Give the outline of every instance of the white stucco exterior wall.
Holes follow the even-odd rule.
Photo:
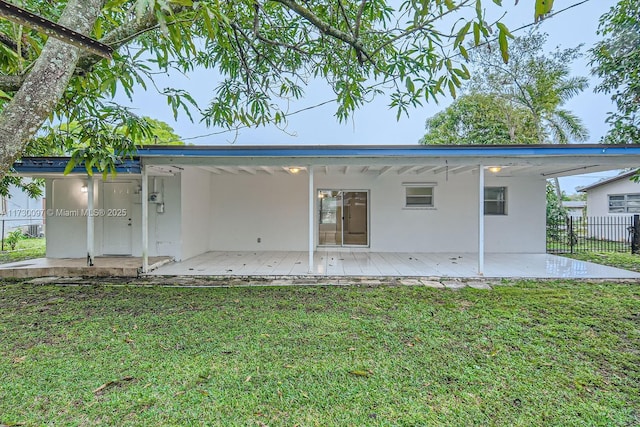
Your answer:
[[[261,173],[256,175],[240,174],[211,174],[210,250],[251,251],[249,250],[304,251],[308,246],[308,175],[302,171],[295,175],[280,173],[272,175]]]
[[[546,180],[542,179],[526,178],[497,178],[486,172],[486,186],[507,186],[507,216],[491,215],[485,215],[485,236],[486,240],[485,247],[486,252],[503,253],[546,253]]]
[[[149,176],[149,194],[154,191],[154,185],[156,191],[162,193],[162,199],[164,204],[162,213],[158,212],[158,205],[153,203],[149,203],[149,215],[148,222],[149,230],[148,234],[149,238],[149,256],[170,256],[178,260],[182,259],[181,231],[182,211],[181,184],[181,175],[177,174],[172,176]],[[136,252],[136,256],[142,256],[142,251],[140,246],[140,251]],[[141,233],[138,241],[141,241]]]
[[[149,256],[168,255],[181,260],[209,251],[306,251],[308,247],[308,175],[304,170],[298,174],[257,172],[254,176],[244,172],[214,174],[195,167],[185,167],[181,173],[172,176],[149,177],[149,191],[161,191],[165,210],[159,213],[156,203],[149,203]],[[458,174],[399,174],[395,172],[380,176],[355,173],[333,173],[327,176],[322,167],[315,170],[314,243],[318,243],[318,209],[317,190],[365,190],[369,192],[369,247],[357,249],[376,252],[445,252],[476,253],[478,233],[477,226],[478,178],[477,171]],[[486,186],[507,186],[507,216],[485,216],[486,252],[545,253],[545,181],[541,179],[521,178],[498,178],[486,173]],[[86,257],[86,217],[47,217],[47,257]],[[47,209],[86,209],[86,194],[80,190],[87,180],[81,178],[66,177],[47,180]],[[131,184],[132,255],[141,256],[141,196],[138,191],[141,182],[139,176],[124,176],[120,179]],[[425,209],[405,209],[405,183],[434,184],[434,207]],[[96,255],[102,255],[102,236],[107,233],[102,218],[95,218]],[[97,209],[104,208],[103,183],[96,178],[95,203]]]
[[[477,173],[448,174],[399,175],[395,173],[378,177],[364,174],[326,174],[319,167],[315,173],[315,189],[369,190],[370,211],[370,247],[364,250],[387,252],[451,252],[472,253],[477,251]],[[308,244],[308,177],[304,172],[297,175],[278,174],[274,175],[223,174],[211,176],[211,231],[210,250],[235,250],[239,251],[266,250],[305,251]],[[545,253],[545,181],[526,178],[497,178],[487,175],[486,186],[507,186],[508,216],[485,216],[487,252],[514,252]],[[435,183],[435,207],[430,209],[405,209],[405,188],[402,183]],[[316,199],[314,239],[318,243],[318,206]]]
[[[627,178],[623,178],[594,188],[587,191],[587,216],[612,216],[631,215],[627,213],[609,213],[608,199],[608,195],[636,194],[640,194],[640,183],[633,182]]]
[[[211,186],[210,173],[197,168],[185,168],[181,174],[181,259],[186,259],[209,251],[211,228],[210,213],[212,193],[211,192]]]

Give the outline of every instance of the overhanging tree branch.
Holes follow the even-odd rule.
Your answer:
[[[291,0],[273,0],[282,4],[300,16],[304,18],[316,27],[323,33],[342,41],[353,47],[356,51],[366,55],[364,51],[364,47],[361,41],[355,37],[336,28],[324,21],[310,10]]]
[[[36,133],[46,118],[50,115],[64,92],[72,76],[81,51],[81,49],[56,39],[50,38],[18,91],[0,114],[0,165],[11,165],[24,149],[27,143]],[[90,32],[103,7],[103,0],[69,0],[60,18],[59,24],[85,34]],[[4,176],[7,170],[3,167],[0,171],[0,178]]]
[[[143,15],[138,18],[132,19],[123,25],[118,27],[99,40],[102,44],[108,45],[114,50],[116,50],[129,42],[134,38],[158,28],[158,17],[153,9],[149,8]],[[7,92],[14,92],[19,90],[26,79],[26,75],[0,75],[0,90]],[[83,53],[80,58],[73,73],[82,75],[91,70],[94,65],[103,59],[98,55],[87,53]],[[165,12],[165,15],[176,14],[188,9],[183,6],[173,6],[170,12]]]
[[[36,30],[50,36],[91,52],[101,57],[110,59],[113,51],[112,48],[93,39],[64,26],[51,21],[12,4],[4,0],[0,0],[0,16],[13,22]]]

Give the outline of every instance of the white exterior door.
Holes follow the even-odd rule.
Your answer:
[[[103,246],[103,255],[131,255],[132,251],[132,233],[131,200],[132,196],[131,183],[105,182],[104,185]]]

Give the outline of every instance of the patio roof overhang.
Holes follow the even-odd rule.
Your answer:
[[[435,175],[446,172],[456,174],[477,173],[477,165],[494,166],[501,168],[493,174],[498,177],[529,176],[544,179],[617,169],[637,167],[640,163],[640,145],[603,145],[599,144],[581,145],[465,146],[426,146],[422,145],[364,146],[144,146],[139,149],[136,157],[124,160],[117,168],[118,173],[141,174],[141,164],[147,164],[149,175],[172,175],[187,166],[198,167],[213,174],[262,174],[291,173],[290,167],[312,167],[320,173],[365,174],[373,177],[388,174],[415,176]],[[25,158],[13,166],[18,174],[29,176],[53,176],[62,174],[69,158],[58,157],[50,158],[35,158]],[[78,166],[70,173],[87,175],[83,166]]]
[[[287,173],[292,166],[313,167],[320,172],[356,173],[378,176],[389,173],[405,175],[437,174],[442,172],[459,173],[477,173],[477,165],[501,167],[495,176],[535,176],[541,178],[550,178],[631,167],[636,167],[640,162],[640,146],[617,146],[596,144],[592,145],[465,146],[427,146],[421,145],[399,146],[217,146],[189,146],[185,147],[167,146],[146,146],[139,149],[138,153],[143,163],[153,167],[175,167],[196,166],[215,174],[262,174]]]

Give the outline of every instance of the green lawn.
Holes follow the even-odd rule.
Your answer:
[[[45,256],[46,242],[45,238],[26,238],[19,241],[18,242],[14,251],[10,250],[9,246],[5,242],[5,250],[0,252],[0,264],[25,260],[27,259],[40,258]]]
[[[457,291],[415,287],[168,288],[91,286],[61,287],[0,283],[0,424],[49,425],[195,425],[248,426],[483,425],[632,426],[640,423],[640,288],[637,284],[564,282],[538,283],[532,281],[501,285],[490,291],[467,288]]]
[[[595,263],[628,270],[640,272],[640,255],[628,253],[608,252],[588,252],[584,253],[564,254],[561,255],[571,258]]]

